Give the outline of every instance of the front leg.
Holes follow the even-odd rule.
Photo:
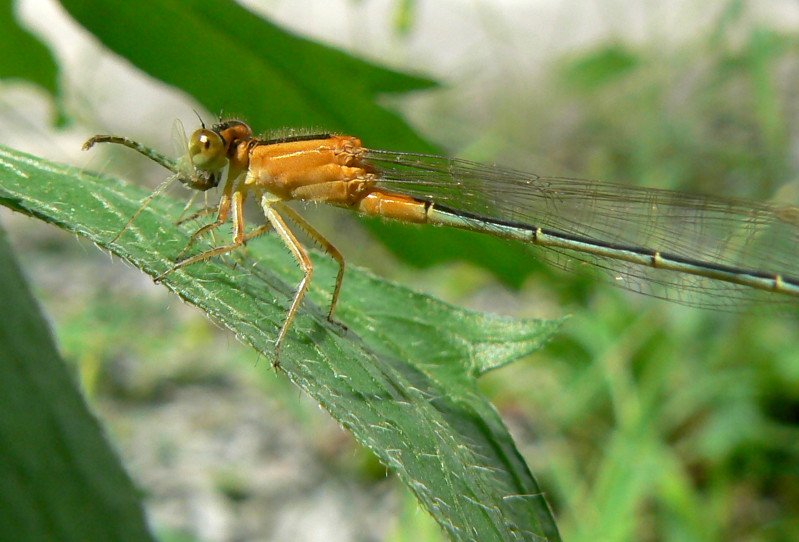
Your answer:
[[[231,196],[227,194],[223,194],[218,207],[218,213],[216,221],[200,228],[192,234],[187,244],[182,251],[178,254],[178,258],[190,250],[198,238],[202,235],[218,228],[227,222],[231,208],[232,200]]]
[[[219,217],[215,223],[206,226],[197,231],[192,237],[188,246],[190,246],[199,235],[216,228],[220,226],[226,221],[231,205],[234,218],[233,222],[234,226],[233,242],[231,244],[211,249],[189,258],[180,261],[168,270],[155,278],[156,283],[169,274],[177,270],[198,262],[208,259],[215,256],[227,253],[243,245],[245,240],[245,227],[243,213],[243,205],[246,198],[246,192],[243,190],[236,190],[228,202],[223,201],[220,205],[220,210]],[[184,254],[188,247],[180,253]]]

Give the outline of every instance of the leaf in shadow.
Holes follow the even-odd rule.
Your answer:
[[[370,147],[441,154],[440,150],[418,136],[402,117],[381,104],[386,94],[404,94],[434,88],[437,84],[429,79],[400,73],[293,34],[232,2],[209,2],[202,0],[60,0],[68,12],[107,47],[146,73],[189,94],[211,111],[228,116],[240,115],[257,131],[294,129],[354,134]],[[476,237],[463,231],[439,229],[423,232],[377,221],[366,221],[366,227],[398,257],[411,265],[426,267],[453,260],[465,260],[489,270],[507,285],[518,288],[531,271],[529,254],[502,241],[488,237]],[[420,256],[418,249],[424,243],[433,249]],[[109,25],[107,21],[120,21],[125,23]]]

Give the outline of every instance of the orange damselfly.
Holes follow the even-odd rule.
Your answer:
[[[548,249],[541,253],[558,266],[570,268],[586,264],[611,276],[614,285],[682,303],[713,308],[738,308],[743,301],[775,303],[799,299],[799,207],[724,197],[709,196],[576,179],[547,177],[434,155],[377,150],[364,147],[357,137],[328,134],[304,135],[271,139],[258,138],[242,121],[230,120],[196,130],[191,136],[185,156],[175,161],[148,147],[124,137],[97,135],[85,143],[84,150],[101,141],[122,144],[138,151],[176,173],[170,178],[202,192],[224,182],[216,220],[193,233],[186,249],[198,238],[233,219],[233,241],[181,260],[160,277],[197,262],[232,251],[257,235],[273,228],[300,264],[303,274],[275,343],[276,356],[308,289],[314,265],[284,218],[298,225],[340,264],[328,315],[332,321],[346,268],[343,256],[326,238],[285,202],[295,200],[323,202],[363,213],[412,223],[441,225],[486,233]],[[242,205],[250,195],[258,198],[268,223],[246,233]],[[117,237],[123,233],[160,188],[147,199]]]

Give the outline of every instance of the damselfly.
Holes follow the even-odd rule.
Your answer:
[[[130,146],[174,172],[173,179],[201,192],[218,185],[225,178],[216,220],[192,234],[187,250],[198,237],[226,223],[233,216],[233,242],[181,260],[159,278],[191,264],[232,251],[254,237],[273,228],[296,258],[304,273],[274,345],[277,353],[308,289],[314,265],[284,218],[294,222],[338,262],[339,268],[328,315],[332,321],[344,277],[344,256],[285,201],[297,200],[323,202],[372,215],[414,223],[440,225],[486,233],[540,247],[545,258],[564,268],[588,267],[602,271],[618,286],[682,303],[713,308],[739,308],[743,302],[798,302],[799,295],[799,207],[628,186],[577,179],[544,177],[463,160],[423,154],[377,150],[364,147],[357,137],[328,134],[303,135],[271,139],[258,138],[244,122],[230,120],[193,132],[185,155],[176,161],[128,138],[97,135],[85,143],[84,150],[101,141]],[[246,233],[242,205],[250,195],[258,198],[268,223]],[[148,198],[117,237],[123,232],[159,190]]]

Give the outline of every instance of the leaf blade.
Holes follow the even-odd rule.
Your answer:
[[[152,541],[138,494],[81,395],[65,363],[59,355],[48,328],[12,256],[5,232],[0,228],[0,296],[8,308],[13,307],[13,317],[0,319],[0,459],[4,474],[0,479],[0,523],[3,527],[0,539],[20,541],[59,540],[67,542],[134,541]]]
[[[485,540],[508,540],[521,536],[557,539],[557,530],[537,485],[493,408],[476,389],[474,377],[485,369],[479,358],[503,362],[539,347],[557,326],[557,322],[517,321],[461,310],[378,280],[356,269],[348,271],[341,313],[350,331],[325,321],[328,294],[315,286],[310,296],[315,303],[306,303],[287,337],[281,361],[285,374],[312,396],[401,477],[454,540],[467,540],[476,532]],[[78,233],[111,250],[153,276],[167,270],[187,240],[188,228],[173,225],[181,205],[168,199],[154,201],[116,245],[106,246],[137,207],[141,189],[6,150],[0,150],[0,203]],[[268,356],[296,280],[296,265],[277,240],[268,237],[235,255],[235,267],[221,261],[201,262],[165,278],[165,285],[233,331],[239,339]],[[319,274],[334,272],[331,262],[316,258]],[[409,336],[409,328],[427,328],[422,335]]]

